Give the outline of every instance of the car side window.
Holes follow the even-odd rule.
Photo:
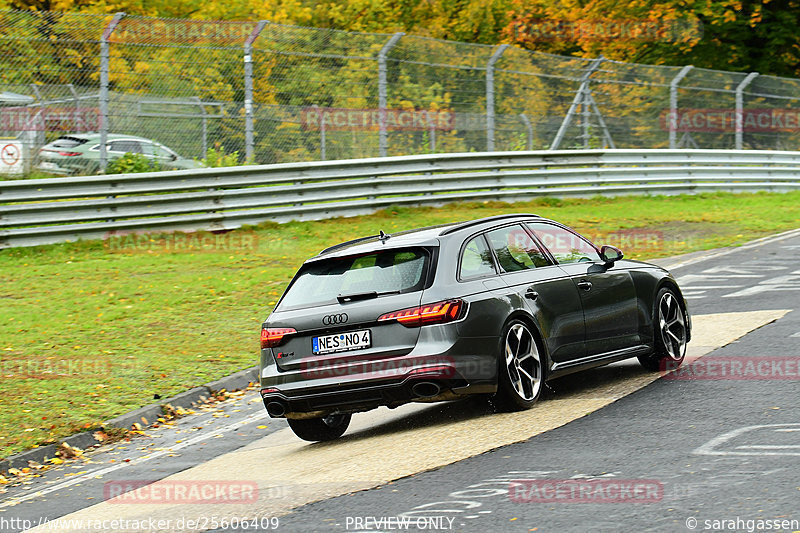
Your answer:
[[[174,154],[169,150],[162,146],[155,143],[147,143],[146,148],[148,151],[148,153],[152,153],[155,157],[165,159],[172,159]]]
[[[142,147],[139,142],[131,140],[121,140],[117,141],[113,141],[109,143],[109,149],[110,151],[126,153],[143,153]]]
[[[463,249],[460,260],[460,265],[459,278],[464,279],[482,277],[488,276],[496,274],[494,263],[488,246],[483,235],[478,235],[467,242],[466,246]]]
[[[542,223],[527,223],[529,228],[550,252],[559,264],[566,264],[591,261],[602,261],[596,248],[587,240],[575,233],[555,225]]]
[[[148,156],[155,156],[157,155],[154,149],[154,147],[153,143],[147,142],[141,142],[140,145],[142,149],[142,153]]]
[[[487,236],[496,255],[501,268],[506,272],[510,272],[535,268],[549,265],[548,261],[538,246],[521,225],[514,225],[487,232]]]

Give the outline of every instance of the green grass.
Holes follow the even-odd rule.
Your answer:
[[[132,237],[111,242],[84,242],[0,251],[0,457],[53,441],[79,430],[96,427],[101,421],[154,401],[154,395],[166,397],[257,363],[259,327],[301,262],[325,247],[355,237],[481,217],[508,212],[534,212],[562,221],[595,238],[620,242],[611,232],[626,230],[647,238],[621,241],[627,257],[649,258],[742,243],[765,235],[800,226],[800,193],[762,194],[712,194],[672,197],[634,197],[563,200],[548,198],[512,205],[497,203],[455,204],[440,208],[392,208],[370,216],[247,228],[224,235],[231,247],[221,250],[188,250],[185,241],[179,250],[168,250],[158,236],[131,252]]]
[[[36,170],[34,170],[28,173],[20,175],[14,175],[0,174],[0,181],[20,180],[27,179],[43,179],[57,177],[62,177],[61,175],[57,175]]]

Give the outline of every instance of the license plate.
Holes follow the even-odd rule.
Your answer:
[[[52,170],[56,170],[59,168],[55,163],[49,162],[42,162],[39,164],[39,168],[43,169]]]
[[[360,330],[332,335],[312,337],[312,350],[313,354],[322,354],[364,349],[371,347],[371,330]]]

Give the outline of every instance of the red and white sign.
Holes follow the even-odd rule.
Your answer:
[[[13,175],[18,175],[23,173],[23,160],[22,153],[23,147],[21,142],[15,141],[6,141],[0,140],[0,174]]]

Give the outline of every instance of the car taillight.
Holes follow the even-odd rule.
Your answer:
[[[58,151],[58,154],[64,156],[79,156],[82,154],[79,152],[72,152],[62,151]]]
[[[296,333],[295,328],[262,328],[261,335],[261,348],[271,348],[280,344],[284,336]]]
[[[465,306],[464,301],[455,299],[457,300],[448,300],[392,312],[381,315],[377,321],[383,321],[394,320],[408,327],[414,327],[451,322],[459,319]]]

